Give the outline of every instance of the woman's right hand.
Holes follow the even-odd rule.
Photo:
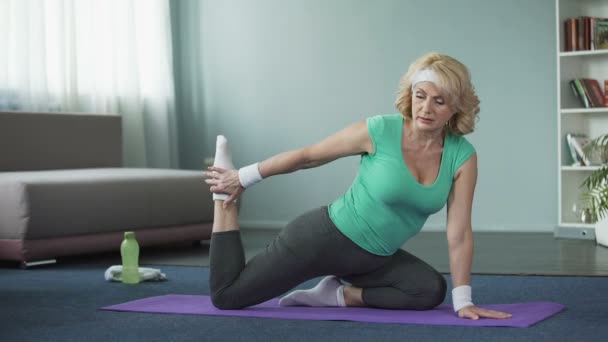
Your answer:
[[[208,167],[208,171],[203,174],[206,176],[205,182],[210,185],[210,191],[214,193],[221,193],[231,195],[223,203],[224,208],[239,197],[246,189],[241,186],[239,178],[238,170],[229,170],[212,166]]]

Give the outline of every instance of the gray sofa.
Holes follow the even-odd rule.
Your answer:
[[[140,247],[187,241],[198,241],[210,238],[213,216],[213,202],[201,171],[135,168],[122,168],[121,117],[113,115],[50,113],[0,112],[0,259],[20,262],[25,265],[42,260],[55,259],[62,256],[118,250],[124,231],[135,231]]]

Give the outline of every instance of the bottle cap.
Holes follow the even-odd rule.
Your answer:
[[[135,233],[131,231],[127,231],[129,232],[125,232],[124,235],[125,238],[133,238],[135,237]]]

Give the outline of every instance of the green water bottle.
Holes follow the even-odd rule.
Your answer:
[[[135,238],[134,232],[124,232],[124,239],[121,244],[121,248],[122,266],[123,267],[121,279],[123,283],[128,284],[137,284],[140,280],[138,268],[139,248],[138,242]]]

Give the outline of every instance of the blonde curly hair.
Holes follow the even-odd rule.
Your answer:
[[[448,105],[456,112],[447,123],[446,128],[450,133],[457,135],[465,135],[474,131],[475,124],[478,118],[479,108],[479,99],[471,82],[470,74],[467,67],[457,60],[449,56],[440,54],[435,52],[431,52],[419,58],[411,64],[407,72],[400,80],[399,91],[395,104],[400,113],[408,118],[412,118],[412,98],[413,94],[412,83],[412,79],[417,72],[424,69],[431,70],[437,75],[438,82],[437,86],[445,97]]]

